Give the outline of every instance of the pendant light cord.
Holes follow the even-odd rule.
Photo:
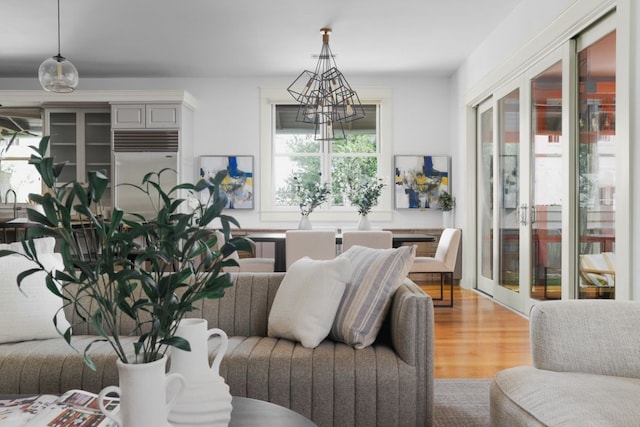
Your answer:
[[[58,9],[57,11],[58,15],[57,19],[58,25],[58,29],[57,27],[58,33],[58,56],[62,56],[60,54],[60,13],[60,0],[57,1]]]

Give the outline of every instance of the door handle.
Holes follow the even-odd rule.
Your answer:
[[[530,221],[532,225],[536,223],[536,207],[532,205],[530,209]]]
[[[527,210],[528,206],[526,204],[522,204],[520,207],[520,225],[526,226],[527,224]]]

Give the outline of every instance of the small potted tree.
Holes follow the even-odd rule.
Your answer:
[[[358,230],[367,230],[371,228],[368,219],[368,215],[372,208],[377,205],[380,195],[385,184],[378,180],[367,178],[363,180],[353,183],[347,190],[347,198],[351,204],[358,207],[358,214],[361,216],[358,224]]]
[[[453,210],[455,207],[455,200],[448,191],[442,191],[438,197],[438,201],[440,209],[443,213],[443,228],[449,228],[453,227],[454,223]]]
[[[327,183],[321,182],[321,174],[309,174],[293,175],[288,178],[288,189],[280,196],[288,205],[297,205],[300,209],[301,217],[298,228],[301,229],[312,229],[312,225],[309,219],[309,215],[318,207],[326,202],[331,192]]]

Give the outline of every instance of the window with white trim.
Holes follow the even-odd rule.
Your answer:
[[[33,165],[29,164],[30,156],[34,153],[31,146],[38,146],[40,139],[40,135],[31,135],[26,133],[18,135],[0,135],[0,197],[5,204],[20,203],[27,203],[29,193],[41,193],[42,188],[41,179],[36,169]]]
[[[328,201],[314,210],[313,218],[320,220],[341,220],[349,218],[357,211],[344,196],[343,186],[349,178],[360,178],[381,179],[386,185],[378,203],[370,215],[377,219],[387,219],[390,215],[391,161],[389,132],[383,132],[380,124],[388,120],[387,106],[382,99],[363,101],[366,117],[344,124],[345,140],[324,141],[315,139],[313,124],[297,122],[298,106],[289,100],[277,100],[265,97],[263,90],[262,119],[261,166],[262,170],[261,213],[263,220],[290,220],[299,217],[299,207],[291,205],[286,196],[293,178],[314,179],[328,184],[332,191]]]

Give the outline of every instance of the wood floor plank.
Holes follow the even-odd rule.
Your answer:
[[[492,378],[497,371],[508,367],[531,364],[529,340],[529,323],[527,319],[475,291],[463,289],[454,286],[454,308],[441,307],[435,308],[435,378]],[[421,284],[421,288],[434,297],[439,296],[439,287]]]

